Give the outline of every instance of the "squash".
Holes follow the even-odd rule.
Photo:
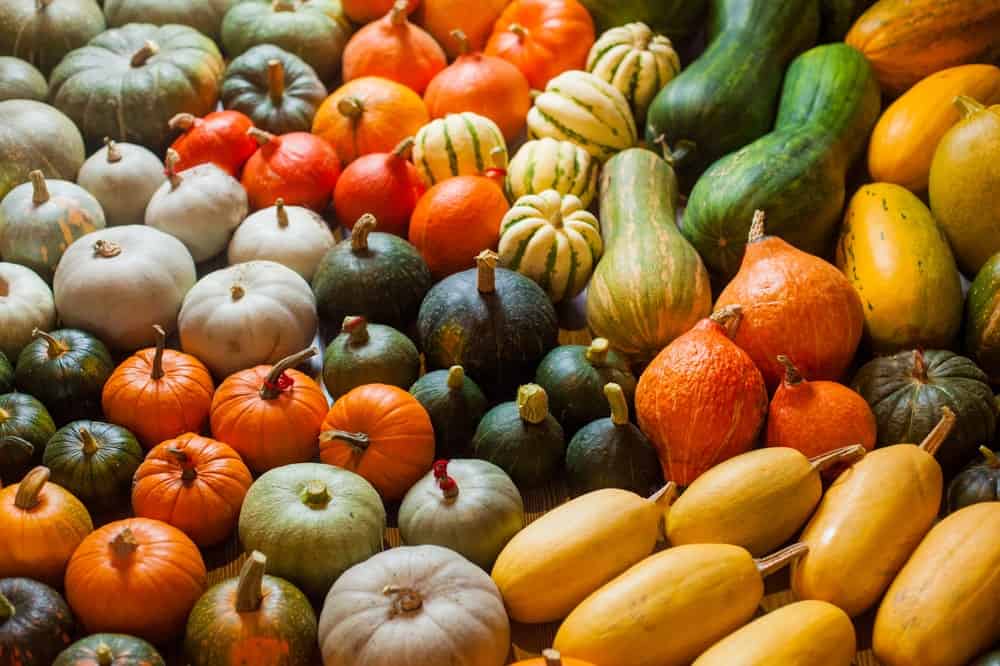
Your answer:
[[[0,392],[4,393],[8,393],[14,389],[15,379],[15,372],[14,367],[5,354],[0,350]]]
[[[175,24],[188,25],[218,42],[221,24],[225,14],[237,0],[182,0],[178,2],[164,3],[157,0],[104,0],[103,4],[105,16],[109,27],[120,27],[129,23],[151,23],[156,25]]]
[[[25,99],[43,102],[48,98],[48,84],[44,76],[31,64],[19,58],[8,56],[0,56],[0,102],[12,99]]]
[[[52,666],[166,666],[166,662],[154,646],[141,639],[123,634],[99,633],[80,639],[59,653]]]
[[[475,5],[475,11],[468,11],[469,7],[464,0],[414,0],[416,7],[414,15],[415,21],[430,33],[442,46],[451,60],[461,56],[459,43],[450,38],[452,31],[459,29],[466,35],[472,50],[481,50],[485,48],[496,21],[509,3],[509,0],[483,0]]]
[[[92,509],[106,509],[115,508],[122,498],[127,497],[132,483],[132,478],[143,459],[143,450],[133,434],[124,428],[110,423],[82,420],[72,422],[60,429],[49,439],[44,451],[43,464],[50,470],[52,482],[64,488]]]
[[[499,553],[515,534],[523,528],[525,520],[523,502],[517,487],[504,471],[488,461],[473,459],[456,459],[436,461],[432,470],[410,488],[400,505],[398,521],[402,543],[409,545],[435,545],[449,548],[487,571],[491,569]]]
[[[46,177],[71,180],[75,178],[86,157],[82,136],[72,120],[55,108],[33,100],[0,100],[0,113],[6,120],[0,132],[0,199],[13,188],[28,179],[28,174],[34,170],[41,170]]]
[[[994,649],[982,655],[977,659],[969,664],[969,666],[996,666],[1000,661],[1000,651]]]
[[[901,666],[918,663],[924,666],[961,666],[994,644],[1000,637],[1000,614],[992,602],[1000,591],[996,570],[1000,560],[1000,549],[993,536],[1000,527],[1000,503],[988,502],[967,507],[947,517],[931,529],[891,585],[878,610],[873,631],[873,652],[886,666]],[[947,614],[951,630],[932,620]],[[962,627],[961,633],[954,631],[953,627]]]
[[[343,12],[353,23],[364,25],[384,16],[393,6],[395,0],[342,0]],[[419,5],[419,0],[408,0],[405,12],[410,13]]]
[[[315,301],[308,283],[293,270],[271,261],[250,261],[212,272],[201,279],[186,295],[178,319],[181,347],[201,360],[218,377],[225,377],[237,371],[264,363],[274,363],[310,345],[316,333],[317,321]]]
[[[13,666],[49,666],[61,649],[70,643],[75,624],[72,613],[66,603],[56,590],[43,583],[27,578],[0,578],[0,653],[4,658],[4,663]]]
[[[349,571],[334,584],[323,605],[319,627],[319,641],[325,666],[374,666],[391,663],[432,664],[461,663],[470,666],[503,666],[510,648],[509,623],[496,587],[483,571],[454,552],[434,545],[397,547],[379,554]],[[361,653],[355,645],[367,645]]]
[[[310,131],[316,110],[327,95],[326,89],[314,70],[299,57],[271,44],[261,44],[250,49],[228,64],[219,95],[224,108],[241,112],[247,115],[258,129],[275,134]]]
[[[451,113],[431,121],[416,132],[412,159],[428,188],[448,178],[463,175],[481,175],[491,166],[504,166],[507,161],[507,149],[503,134],[495,122],[489,118],[476,113],[467,112]]]
[[[538,194],[552,188],[563,195],[571,194],[578,197],[585,208],[589,206],[597,191],[597,178],[600,165],[587,151],[570,141],[563,141],[546,137],[524,143],[518,150],[507,167],[506,188],[509,200],[515,201],[528,194]]]
[[[7,484],[18,481],[21,477],[33,464],[41,461],[43,451],[47,442],[55,432],[55,425],[46,407],[35,398],[25,393],[14,392],[0,395],[0,480]]]
[[[953,478],[948,487],[947,498],[948,512],[952,513],[972,504],[982,502],[1000,501],[1000,457],[986,446],[981,446],[980,451],[984,460],[973,463]]]
[[[181,112],[201,117],[214,109],[224,64],[218,49],[209,38],[186,26],[172,25],[158,27],[148,24],[137,23],[106,31],[64,58],[50,76],[50,98],[53,104],[77,123],[88,145],[99,146],[104,137],[145,146],[158,153],[165,149],[174,133],[167,122]]]
[[[567,657],[563,658],[561,654],[556,650],[552,649],[546,649],[542,651],[542,656],[538,658],[516,661],[513,666],[594,666],[593,664],[577,659]]]
[[[171,118],[168,124],[171,129],[181,133],[172,143],[171,148],[178,153],[179,159],[174,167],[176,171],[183,171],[205,163],[214,164],[231,176],[237,177],[243,166],[257,149],[256,142],[248,135],[248,131],[253,125],[252,119],[238,111],[224,110],[210,113],[201,118],[188,113],[181,113]]]
[[[251,207],[255,210],[274,205],[279,198],[291,205],[301,205],[317,211],[323,211],[327,206],[340,173],[340,161],[335,151],[327,142],[308,132],[295,132],[280,136],[276,136],[252,127],[248,132],[260,144],[260,148],[249,160],[244,168],[241,181],[247,193]]]
[[[704,15],[709,3],[704,0],[617,0],[581,0],[581,4],[587,8],[600,32],[632,22],[643,22],[659,33],[666,34],[671,40],[679,40],[690,36],[701,28]]]
[[[105,227],[104,214],[98,201],[87,191],[68,181],[45,179],[41,171],[36,170],[29,174],[30,181],[12,189],[0,203],[0,256],[6,261],[28,266],[48,282],[52,281],[55,268],[68,245],[85,234]]]
[[[268,557],[255,550],[244,563],[237,578],[228,579],[210,588],[196,603],[188,619],[184,645],[192,666],[214,666],[222,664],[234,664],[251,659],[276,666],[293,666],[310,663],[316,651],[317,620],[309,601],[303,593],[286,581],[264,573]]]
[[[411,386],[409,391],[421,404],[430,416],[435,436],[435,454],[442,458],[464,457],[471,453],[470,444],[479,423],[488,408],[488,400],[478,385],[464,373],[462,366],[456,365],[446,370],[438,370],[426,373]]]
[[[678,546],[646,558],[592,594],[564,620],[555,637],[554,646],[558,651],[601,664],[628,664],[632,666],[682,666],[690,663],[710,646],[748,622],[753,616],[764,594],[764,578],[802,555],[808,549],[802,544],[796,543],[765,558],[755,559],[743,548],[726,544],[697,544]],[[650,632],[657,632],[663,639],[654,641],[647,639]]]
[[[625,489],[603,489],[582,495],[545,513],[514,536],[500,554],[492,570],[492,576],[500,591],[511,619],[524,623],[549,622],[562,619],[593,592],[651,553],[662,533],[665,514],[676,497],[676,485],[669,483],[647,500]]]
[[[985,263],[976,276],[967,294],[965,305],[965,326],[964,347],[967,353],[988,376],[993,384],[1000,376],[1000,357],[997,352],[997,334],[991,322],[995,316],[997,288],[1000,284],[1000,255],[994,255]]]
[[[20,352],[32,339],[32,331],[37,328],[45,330],[53,328],[55,324],[55,306],[51,288],[32,270],[18,264],[3,262],[0,266],[0,349],[10,361],[15,362]]]
[[[405,335],[390,327],[378,324],[369,324],[364,317],[349,316],[344,319],[340,334],[327,346],[323,359],[323,382],[331,398],[336,400],[354,388],[365,384],[380,383],[406,389],[416,381],[420,374],[420,358],[416,347]]]
[[[618,154],[605,165],[601,178],[601,220],[604,254],[594,271],[588,290],[586,313],[588,325],[595,335],[608,339],[612,347],[639,361],[651,359],[675,338],[688,330],[711,311],[712,299],[709,277],[699,255],[675,227],[677,194],[676,178],[670,165],[648,150],[630,149]]]
[[[229,244],[227,254],[229,265],[257,260],[274,261],[294,270],[306,280],[311,281],[322,258],[336,243],[332,232],[324,219],[308,208],[293,205],[285,206],[284,198],[278,198],[273,207],[262,209],[250,215],[237,228]]]
[[[259,477],[247,493],[239,518],[239,537],[244,549],[259,551],[267,555],[270,574],[289,580],[314,599],[322,598],[336,579],[345,571],[381,551],[386,515],[379,495],[367,481],[352,472],[319,463],[295,463],[272,469]],[[307,553],[324,553],[322,558],[303,557]]]
[[[0,6],[0,53],[20,58],[34,65],[47,77],[66,54],[86,44],[105,29],[106,23],[100,7],[92,0],[11,0]]]
[[[334,190],[333,203],[337,218],[341,225],[353,231],[356,221],[366,214],[374,215],[385,232],[406,238],[410,219],[419,199],[426,189],[418,170],[409,159],[412,154],[414,140],[408,137],[402,141],[390,152],[369,154],[356,159],[344,169]]]
[[[833,603],[853,618],[865,612],[877,602],[935,521],[943,494],[941,468],[934,457],[955,424],[955,415],[949,408],[942,408],[942,418],[920,445],[898,444],[876,449],[838,478],[828,490],[799,538],[811,551],[792,568],[792,589],[799,599],[817,599]]]
[[[144,147],[126,143],[120,144],[108,138],[104,147],[92,155],[81,167],[77,179],[78,184],[93,195],[101,206],[108,226],[144,224],[146,206],[166,179],[164,166],[156,155]]]

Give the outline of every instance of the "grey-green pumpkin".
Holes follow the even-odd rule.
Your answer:
[[[3,0],[0,4],[0,54],[18,57],[36,66],[44,75],[48,75],[67,53],[82,46],[105,29],[105,18],[99,6],[92,0]]]
[[[71,119],[53,107],[33,100],[18,99],[0,102],[0,117],[3,121],[0,125],[0,199],[16,186],[26,181],[31,170],[40,170],[48,178],[74,180],[86,157],[83,138]]]
[[[391,385],[406,389],[416,381],[420,372],[420,357],[415,345],[403,334],[391,327],[378,324],[369,324],[364,317],[350,316],[345,318],[341,332],[326,349],[323,362],[323,381],[331,397],[336,400],[357,386],[375,383]]]
[[[130,23],[149,23],[157,25],[176,24],[189,26],[218,42],[222,19],[236,0],[170,0],[166,2],[162,0],[104,0],[104,13],[109,27],[120,27]]]
[[[48,84],[44,76],[32,65],[23,59],[7,56],[0,56],[0,101],[12,99],[29,99],[43,102],[47,97],[48,91]]]

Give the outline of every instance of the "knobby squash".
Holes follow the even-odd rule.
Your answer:
[[[949,485],[947,496],[947,506],[949,512],[954,512],[974,503],[1000,501],[1000,457],[986,446],[981,446],[980,449],[983,459],[972,464],[956,476]]]

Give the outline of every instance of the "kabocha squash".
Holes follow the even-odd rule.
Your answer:
[[[43,102],[47,99],[48,91],[48,84],[44,76],[31,64],[19,58],[8,56],[0,56],[0,102],[12,99],[25,99]]]
[[[413,139],[408,137],[399,143],[390,153],[372,153],[358,158],[345,168],[337,182],[333,196],[333,205],[338,220],[342,226],[352,229],[357,221],[366,214],[371,214],[377,219],[382,231],[406,238],[410,219],[419,199],[426,189],[419,172],[410,160],[414,143]]]
[[[656,31],[667,35],[672,39],[681,39],[689,36],[701,28],[703,17],[708,6],[707,0],[697,0],[693,2],[686,0],[664,0],[653,2],[649,0],[581,0],[581,4],[587,8],[600,32],[632,22],[644,22]]]
[[[18,481],[33,463],[40,462],[46,443],[55,432],[56,428],[51,416],[45,406],[39,401],[28,394],[15,392],[0,395],[0,481],[7,484]]]
[[[354,23],[363,25],[371,22],[385,15],[394,6],[394,0],[345,0],[341,2],[345,15]],[[417,6],[420,0],[408,0],[405,10],[409,15]]]
[[[488,400],[478,385],[466,375],[462,366],[456,365],[446,370],[437,370],[425,374],[410,387],[409,391],[421,404],[430,416],[435,436],[435,454],[441,458],[466,457],[470,452],[470,444],[480,421],[488,409]]]
[[[452,30],[461,29],[467,37],[471,50],[484,50],[496,22],[508,4],[509,0],[484,0],[476,4],[475,11],[468,11],[468,5],[464,4],[464,0],[418,0],[413,19],[431,34],[445,50],[450,60],[460,56],[460,44],[450,38]]]
[[[341,170],[339,157],[329,143],[308,132],[298,132],[277,136],[252,128],[249,132],[261,146],[245,165],[241,181],[247,193],[251,207],[255,210],[274,205],[279,198],[291,205],[301,205],[321,212],[328,204]]]
[[[32,332],[35,328],[46,330],[53,328],[55,324],[55,306],[51,288],[32,270],[18,264],[3,262],[0,266],[0,349],[11,362],[15,362],[20,352],[32,339]]]
[[[80,420],[69,423],[55,433],[45,446],[43,464],[50,470],[52,482],[64,488],[86,505],[96,510],[115,508],[116,504],[129,495],[133,476],[143,459],[143,450],[134,435],[124,428],[110,423]]]
[[[949,512],[954,512],[975,503],[1000,501],[1000,459],[995,452],[982,445],[980,449],[983,459],[972,464],[956,476],[949,485],[947,495],[947,506]]]
[[[152,23],[156,25],[175,24],[187,25],[218,41],[221,25],[224,15],[237,0],[182,0],[169,3],[164,3],[157,0],[104,0],[103,4],[105,16],[109,27],[118,27],[131,23]]]
[[[308,281],[312,280],[317,267],[325,254],[336,242],[332,232],[324,219],[308,208],[292,205],[286,206],[283,198],[278,198],[273,207],[262,209],[252,214],[243,221],[234,233],[227,250],[228,263],[233,264],[256,260],[271,260],[292,269]]]
[[[604,489],[585,494],[547,512],[515,535],[499,555],[492,571],[492,576],[500,591],[510,617],[521,623],[538,623],[561,620],[593,592],[653,552],[662,530],[665,514],[676,497],[676,485],[668,484],[647,499],[626,490]]]
[[[6,119],[0,131],[0,197],[5,196],[11,189],[27,180],[29,172],[40,169],[46,177],[73,180],[86,158],[82,136],[72,120],[55,108],[33,100],[8,100],[0,102],[0,113]]]
[[[108,226],[144,224],[146,206],[166,179],[163,164],[155,154],[141,146],[126,143],[120,144],[108,138],[104,147],[92,155],[82,166],[77,177],[78,184],[96,198],[102,209]]]
[[[40,582],[23,577],[0,579],[0,654],[3,658],[5,666],[49,666],[60,650],[70,643],[75,624],[72,613],[66,603],[56,590]]]
[[[482,175],[490,168],[496,166],[503,168],[507,161],[507,151],[504,136],[495,122],[486,116],[467,111],[459,113],[451,113],[436,119],[421,127],[415,136],[412,159],[428,188],[446,179],[462,175]]]
[[[323,361],[323,381],[332,399],[336,400],[354,388],[365,384],[380,383],[406,389],[416,381],[420,373],[420,358],[416,347],[405,335],[390,327],[378,324],[369,324],[364,317],[349,316],[344,319],[340,333],[325,350]]]
[[[563,195],[571,194],[578,197],[584,207],[589,207],[597,191],[597,178],[600,165],[589,153],[572,142],[546,138],[526,142],[517,151],[507,168],[506,189],[510,200],[515,201],[528,194],[538,194],[552,188]]]
[[[175,169],[180,172],[204,163],[212,163],[230,175],[236,177],[248,159],[253,155],[257,148],[256,142],[248,135],[248,131],[253,125],[252,120],[246,115],[237,111],[226,110],[212,112],[201,118],[188,113],[181,113],[170,119],[169,125],[172,130],[182,133],[170,146],[179,156]]]
[[[99,633],[80,639],[61,652],[51,666],[166,666],[166,663],[154,646],[141,639],[123,634]]]
[[[106,25],[101,9],[94,0],[10,0],[0,7],[0,53],[20,58],[36,66],[46,77],[66,54],[86,44],[104,30]]]
[[[991,322],[998,306],[997,293],[1000,286],[1000,255],[994,255],[985,263],[976,276],[967,294],[965,306],[965,350],[978,366],[986,372],[992,383],[1000,379],[1000,353],[998,353],[998,334]]]

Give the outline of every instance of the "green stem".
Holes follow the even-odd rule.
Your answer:
[[[411,156],[414,144],[414,137],[407,137],[400,141],[392,151],[392,155],[405,160],[409,160],[410,156]]]
[[[240,613],[255,612],[260,609],[263,598],[263,591],[262,587],[267,558],[263,553],[255,550],[250,555],[243,565],[239,574],[236,593],[235,610]]]
[[[302,501],[311,508],[318,509],[322,509],[329,503],[331,496],[327,487],[322,481],[317,480],[313,480],[306,485],[302,493]]]
[[[337,103],[337,109],[340,114],[356,122],[360,120],[360,118],[364,111],[363,101],[356,97],[351,96],[341,98]]]
[[[1000,459],[995,452],[985,446],[980,446],[978,451],[983,455],[985,464],[989,467],[995,469],[1000,469]]]
[[[100,643],[95,650],[94,655],[99,666],[111,666],[114,660],[114,656],[110,646],[104,643]]]
[[[965,95],[960,95],[954,98],[953,103],[958,109],[963,119],[967,118],[974,114],[986,109],[985,105],[970,97]]]

